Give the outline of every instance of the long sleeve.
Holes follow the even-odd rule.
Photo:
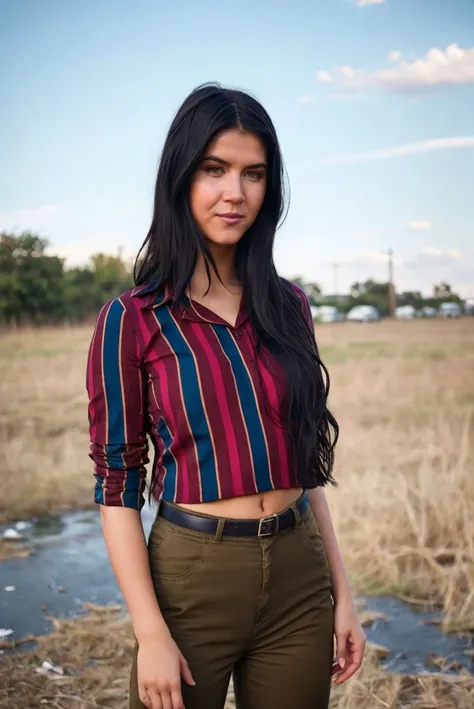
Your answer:
[[[96,503],[109,506],[121,506],[139,509],[143,506],[146,477],[145,465],[148,461],[148,445],[145,426],[146,413],[144,373],[141,368],[136,336],[131,316],[121,299],[117,298],[104,306],[99,314],[89,350],[87,366],[87,390],[89,398],[88,413],[91,445],[89,456],[93,461],[96,482],[94,499]]]

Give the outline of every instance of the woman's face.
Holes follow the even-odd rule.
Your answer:
[[[190,197],[192,214],[199,228],[208,241],[220,245],[235,245],[254,222],[260,210],[265,196],[267,181],[267,156],[262,142],[254,135],[234,129],[219,133],[208,146],[203,159],[194,176],[191,184]]]

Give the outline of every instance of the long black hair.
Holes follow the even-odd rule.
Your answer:
[[[268,350],[282,365],[286,380],[286,406],[282,423],[289,433],[299,482],[302,486],[310,488],[328,483],[336,484],[332,474],[335,446],[339,432],[337,423],[328,409],[329,375],[320,358],[313,331],[304,313],[304,307],[309,310],[291,284],[277,274],[273,258],[275,232],[285,212],[284,168],[277,136],[270,117],[260,103],[246,93],[212,83],[201,86],[194,90],[183,103],[172,122],[163,148],[156,181],[152,222],[135,264],[135,281],[137,285],[156,279],[160,285],[172,284],[175,304],[182,302],[196,266],[199,252],[203,253],[209,279],[211,267],[218,276],[216,265],[204,238],[193,218],[190,203],[190,183],[204,156],[207,145],[220,132],[236,128],[255,135],[262,141],[267,153],[267,189],[261,209],[255,221],[238,243],[236,249],[236,273],[243,287],[243,295],[255,336],[257,353]]]

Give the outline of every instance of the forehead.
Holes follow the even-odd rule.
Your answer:
[[[205,151],[205,155],[213,155],[222,159],[228,162],[235,162],[251,164],[255,163],[265,162],[266,158],[266,151],[262,141],[258,137],[253,134],[236,129],[222,131],[209,143]]]

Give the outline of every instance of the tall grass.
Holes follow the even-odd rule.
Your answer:
[[[466,319],[458,321],[384,322],[366,325],[344,323],[317,327],[317,335],[331,375],[331,405],[341,424],[341,441],[338,448],[336,474],[341,488],[327,491],[340,545],[356,591],[390,592],[418,603],[436,601],[447,611],[446,622],[454,627],[474,627],[474,322]],[[89,460],[85,384],[86,353],[91,334],[91,327],[19,331],[3,334],[0,340],[0,445],[3,455],[0,521],[91,503],[93,479]]]

